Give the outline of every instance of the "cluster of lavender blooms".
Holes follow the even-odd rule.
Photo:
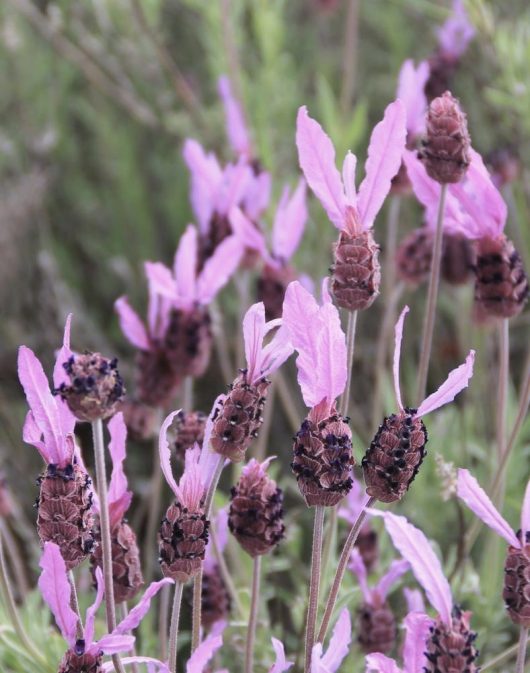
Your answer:
[[[459,282],[474,276],[476,318],[510,318],[522,311],[529,290],[520,255],[504,234],[507,209],[478,152],[471,148],[465,115],[450,92],[428,95],[459,60],[474,32],[457,1],[452,17],[439,32],[439,49],[429,63],[402,65],[397,99],[389,104],[370,137],[363,182],[355,190],[356,157],[349,151],[339,174],[332,140],[302,106],[296,121],[296,144],[303,177],[292,194],[286,186],[274,212],[270,251],[261,221],[270,201],[271,179],[255,155],[242,110],[225,77],[218,83],[235,160],[224,167],[194,139],[186,141],[183,154],[191,175],[191,200],[198,227],[189,224],[179,241],[172,270],[157,261],[145,263],[149,294],[146,325],[123,296],[115,304],[123,333],[137,351],[135,393],[127,398],[115,359],[71,351],[69,316],[53,373],[53,389],[32,350],[20,346],[19,377],[30,406],[22,436],[39,451],[45,466],[39,482],[37,529],[43,547],[39,588],[67,645],[59,673],[98,673],[146,664],[149,672],[176,672],[178,620],[183,584],[193,581],[203,610],[193,614],[199,628],[186,664],[186,673],[203,673],[221,647],[232,600],[221,569],[228,530],[256,565],[280,545],[285,534],[283,493],[268,472],[272,458],[248,460],[232,488],[229,507],[214,514],[214,493],[225,465],[244,462],[262,424],[272,377],[295,352],[300,392],[308,411],[293,442],[292,471],[306,506],[316,508],[315,522],[334,510],[351,525],[318,635],[313,621],[318,611],[310,604],[306,641],[306,673],[336,673],[349,652],[353,629],[348,608],[341,610],[326,649],[327,631],[346,567],[355,575],[363,598],[356,615],[357,642],[366,656],[366,672],[395,673],[473,673],[479,670],[470,613],[456,605],[440,562],[424,534],[403,517],[373,508],[374,502],[397,503],[407,494],[426,456],[426,415],[449,403],[468,386],[473,373],[474,350],[435,391],[413,407],[404,405],[400,387],[400,356],[407,305],[396,320],[393,371],[396,411],[383,419],[360,462],[365,484],[355,481],[352,433],[345,403],[351,381],[351,334],[343,332],[339,308],[351,314],[368,309],[378,298],[381,272],[373,223],[389,194],[414,194],[425,209],[425,225],[402,245],[396,258],[401,274],[417,284],[429,270],[435,223],[443,192],[448,275]],[[247,309],[242,324],[245,361],[225,393],[217,396],[208,415],[191,408],[170,411],[186,379],[198,379],[207,371],[214,339],[210,307],[220,292],[241,269],[256,269],[258,301]],[[115,604],[134,600],[144,584],[137,538],[126,518],[133,497],[125,473],[127,426],[139,435],[158,434],[158,465],[173,495],[158,529],[158,551],[162,580],[151,583],[126,617],[117,625],[109,615]],[[474,513],[509,543],[503,594],[511,620],[525,629],[530,626],[530,484],[526,491],[520,532],[514,532],[467,470],[459,470],[457,494]],[[320,302],[291,262],[307,221],[306,183],[340,233],[334,248],[331,278],[320,283]],[[157,592],[176,588],[168,654],[156,659],[135,654],[133,632],[147,612]],[[76,422],[92,422],[95,435],[108,418],[108,450],[113,466],[110,482],[93,484],[74,433]],[[399,636],[397,618],[386,599],[391,589],[410,569],[437,615],[429,617],[418,593],[409,593],[402,669],[389,657]],[[400,556],[375,583],[367,577],[377,566],[377,535],[369,517],[381,517]],[[82,621],[76,603],[72,571],[89,558],[97,597]],[[281,642],[273,637],[273,673],[282,673],[291,667]],[[105,600],[108,632],[95,641],[95,615]],[[250,615],[245,668],[250,673],[256,614]],[[153,427],[156,409],[165,416],[160,428]],[[171,463],[179,457],[179,479]]]

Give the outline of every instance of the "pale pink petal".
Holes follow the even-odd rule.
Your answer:
[[[412,612],[407,615],[404,622],[406,633],[403,651],[404,669],[404,673],[418,673],[423,671],[426,664],[426,659],[425,654],[427,637],[433,621],[425,614],[418,612]]]
[[[384,518],[386,528],[395,546],[409,563],[417,580],[423,587],[429,600],[446,624],[451,624],[452,602],[452,596],[449,584],[444,574],[439,560],[423,532],[414,526],[403,516],[398,516],[386,511],[381,513]]]
[[[307,108],[304,106],[299,109],[297,119],[296,141],[301,169],[309,186],[320,201],[332,223],[341,231],[344,227],[347,202],[340,175],[335,163],[335,151],[332,143],[319,124],[308,115]]]
[[[169,414],[164,421],[161,427],[159,435],[159,453],[162,472],[169,486],[177,498],[179,493],[178,487],[174,478],[171,466],[171,451],[167,437],[168,430],[172,423],[174,418],[182,410],[176,410]]]
[[[128,666],[135,664],[146,664],[148,673],[170,673],[170,670],[165,663],[151,657],[136,656],[132,657],[122,657],[121,662],[123,665]],[[105,673],[115,673],[114,663],[110,661],[102,664],[101,670]]]
[[[237,236],[233,235],[226,238],[218,245],[213,254],[206,262],[197,282],[197,299],[200,304],[205,305],[209,304],[226,284],[237,269],[243,255],[244,249],[241,241]]]
[[[224,461],[223,457],[211,448],[210,441],[213,425],[213,421],[217,414],[220,406],[227,396],[221,393],[215,400],[213,404],[205,426],[203,442],[199,459],[199,467],[201,471],[204,486],[206,491],[209,489],[214,475],[220,464]]]
[[[269,673],[284,673],[291,668],[295,663],[286,659],[284,647],[283,643],[279,640],[273,637],[271,640],[276,657],[273,666],[269,669]]]
[[[71,357],[72,353],[70,345],[70,338],[72,314],[69,314],[66,319],[63,337],[63,342],[62,346],[57,353],[53,374],[53,379],[54,387],[57,388],[63,383],[68,383],[68,376],[63,365]]]
[[[394,660],[380,653],[375,653],[366,656],[365,660],[366,666],[365,673],[401,673],[401,669],[399,668]],[[413,673],[421,673],[421,671],[419,670]]]
[[[121,329],[125,336],[132,345],[141,350],[147,351],[150,347],[149,337],[146,328],[136,312],[132,309],[126,297],[121,297],[115,301],[114,307],[118,315]]]
[[[111,526],[114,526],[122,520],[132,500],[132,492],[127,490],[127,479],[124,472],[123,463],[126,457],[126,447],[127,429],[121,412],[114,415],[109,421],[108,426],[111,438],[109,445],[109,452],[111,456],[113,466],[108,494],[108,500]]]
[[[199,464],[199,460],[200,450],[197,443],[194,449],[189,449],[186,453],[186,460],[184,472],[179,482],[178,486],[177,499],[182,506],[187,508],[191,512],[198,511],[201,502],[205,493],[205,486],[202,473]]]
[[[117,653],[130,651],[134,647],[135,637],[128,635],[118,635],[113,633],[113,634],[104,635],[99,641],[92,646],[92,649],[96,649],[108,655],[117,654]]]
[[[289,200],[289,188],[285,188],[277,209],[274,221],[272,233],[272,249],[275,257],[287,261],[293,256],[299,245],[304,229],[308,214],[306,202],[306,182],[301,178],[295,191]]]
[[[393,369],[394,389],[397,403],[399,410],[403,410],[403,405],[401,395],[399,378],[400,370],[400,360],[404,321],[406,316],[410,310],[408,306],[405,306],[399,317],[395,327],[395,343],[393,363]]]
[[[387,106],[382,122],[377,124],[372,133],[368,150],[368,156],[365,167],[366,176],[360,186],[358,196],[358,210],[363,229],[365,230],[371,227],[391,187],[391,181],[400,168],[406,140],[406,118],[405,107],[399,99]]]
[[[196,298],[196,277],[198,246],[198,240],[197,231],[193,225],[188,226],[180,239],[178,247],[175,255],[173,271],[176,285],[176,289],[179,305],[186,308],[191,308]]]
[[[43,434],[36,422],[32,411],[30,409],[27,413],[23,427],[22,435],[23,441],[34,446],[38,451],[46,464],[56,463],[56,457],[54,452],[49,450],[48,448],[42,440]]]
[[[356,522],[359,515],[365,506],[369,496],[367,496],[364,489],[358,480],[354,480],[353,485],[346,497],[342,500],[338,510],[338,516],[347,521],[352,525]]]
[[[467,387],[473,374],[473,370],[475,351],[471,350],[463,364],[451,371],[446,380],[438,389],[437,391],[426,398],[420,405],[415,415],[417,417],[425,416],[427,414],[454,400],[457,394]]]
[[[467,14],[462,0],[453,0],[452,12],[444,24],[437,31],[438,43],[443,54],[450,59],[459,59],[465,52],[469,43],[475,34],[475,28],[471,23]]]
[[[348,205],[356,207],[357,197],[355,180],[356,176],[357,157],[350,151],[348,151],[343,162],[342,177],[344,189]]]
[[[221,169],[214,155],[206,153],[202,147],[197,141],[189,139],[184,142],[183,156],[191,175],[191,189],[190,200],[201,232],[204,236],[208,231],[213,213],[216,196],[223,178]]]
[[[402,66],[399,75],[397,94],[397,98],[401,100],[405,106],[407,131],[413,138],[422,135],[425,130],[425,123],[427,107],[427,99],[425,93],[425,86],[430,74],[429,62],[425,61],[421,61],[416,70],[413,59],[407,59]]]
[[[104,581],[101,568],[96,567],[95,571],[96,585],[96,596],[93,603],[86,611],[84,634],[85,644],[88,649],[93,642],[94,638],[96,614],[103,601],[104,593]]]
[[[421,590],[417,589],[413,589],[406,587],[403,590],[403,592],[407,605],[408,612],[425,612],[425,605],[422,594]]]
[[[220,215],[224,216],[228,214],[230,210],[242,202],[247,190],[253,179],[253,172],[245,160],[241,159],[237,164],[228,164],[225,168],[223,175],[223,179],[215,203],[215,209]]]
[[[329,280],[330,280],[329,276],[325,276],[322,280],[321,285],[321,300],[322,304],[332,303],[333,300],[329,288]]]
[[[76,640],[77,616],[70,606],[71,592],[71,587],[67,577],[66,565],[62,557],[58,545],[46,541],[39,565],[42,571],[38,581],[38,586],[42,596],[48,605],[64,638],[70,647],[74,645]]]
[[[290,338],[290,332],[282,325],[276,333],[271,341],[262,349],[261,358],[261,366],[258,378],[267,377],[280,368],[281,365],[290,357],[294,350]],[[268,325],[274,321],[269,321]]]
[[[262,301],[251,306],[247,311],[244,317],[242,326],[244,339],[245,355],[249,379],[253,380],[255,376],[259,376],[261,368],[261,355],[262,345],[265,334],[265,309]]]
[[[218,86],[219,94],[222,100],[225,111],[226,125],[226,130],[229,141],[234,151],[238,154],[248,157],[252,154],[249,134],[245,124],[242,108],[239,102],[233,95],[230,81],[227,76],[221,76],[218,81]]]
[[[388,571],[380,579],[374,589],[384,600],[394,584],[410,569],[410,565],[408,561],[402,559],[400,560],[395,560],[391,563]]]
[[[457,494],[472,511],[478,517],[491,529],[506,540],[511,545],[515,547],[521,547],[520,543],[512,528],[497,510],[488,496],[468,470],[462,469],[458,469],[457,478]]]
[[[342,394],[346,385],[347,375],[347,352],[345,335],[342,330],[339,311],[332,303],[326,303],[319,309],[319,318],[322,326],[317,333],[316,346],[318,354],[315,373],[318,379],[319,387],[322,395],[321,399],[326,398],[330,404]]]
[[[152,582],[144,592],[141,599],[135,607],[131,609],[129,613],[117,626],[112,633],[122,635],[137,628],[149,610],[152,598],[156,595],[163,586],[173,584],[174,580],[170,578],[165,578],[156,582]]]
[[[363,596],[363,600],[368,604],[372,604],[372,592],[368,586],[367,577],[367,572],[365,564],[361,555],[358,549],[354,547],[351,553],[348,565],[349,570],[353,572],[356,575],[361,592]]]
[[[269,257],[265,239],[263,234],[245,214],[237,207],[233,207],[229,212],[229,219],[235,236],[240,242],[242,246],[258,253],[263,260],[267,261]]]
[[[152,290],[159,294],[172,300],[177,299],[177,291],[175,282],[170,269],[160,262],[145,262],[144,265],[145,273]]]
[[[213,657],[216,652],[222,645],[223,641],[222,636],[209,636],[199,645],[188,660],[186,667],[186,673],[203,673],[208,663]]]
[[[251,175],[246,186],[242,201],[242,207],[244,211],[252,221],[258,221],[263,212],[266,210],[269,204],[271,195],[272,181],[270,173],[263,171],[256,175]]]
[[[526,538],[526,534],[530,533],[530,481],[529,481],[526,488],[523,503],[521,514],[521,526],[522,536],[523,542]]]
[[[351,622],[348,610],[345,607],[340,613],[333,630],[331,638],[327,649],[321,659],[320,664],[321,669],[329,673],[334,673],[339,670],[343,660],[348,654],[352,636],[351,633]],[[312,666],[311,673],[316,673]]]

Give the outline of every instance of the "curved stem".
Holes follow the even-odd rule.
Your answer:
[[[441,188],[436,227],[429,283],[425,318],[424,325],[417,384],[417,404],[419,405],[424,398],[426,389],[428,371],[431,352],[439,284],[443,237],[443,223],[445,202],[447,190],[447,184],[442,184]]]
[[[254,646],[259,605],[260,584],[261,564],[261,556],[254,557],[251,596],[251,602],[247,632],[245,656],[245,673],[253,673],[253,664]]]
[[[520,631],[519,643],[518,646],[515,673],[524,673],[526,654],[528,639],[528,635],[529,629],[521,626]]]
[[[322,552],[324,514],[325,510],[323,506],[317,506],[315,510],[314,526],[312,547],[311,572],[308,610],[306,624],[305,647],[305,673],[310,673],[312,651],[315,640],[316,621],[317,617],[319,596]]]
[[[493,658],[480,667],[480,673],[490,669],[495,668],[500,664],[513,657],[517,653],[519,645],[515,644],[516,645],[511,646],[498,655]]]
[[[108,634],[116,628],[116,617],[114,596],[111,539],[109,511],[108,506],[103,427],[102,419],[92,421],[92,428],[95,459],[97,492],[99,499],[99,513],[103,571],[105,591],[105,603]],[[124,673],[119,654],[114,654],[112,659],[116,673]]]
[[[80,611],[74,574],[71,569],[68,573],[68,579],[72,590],[71,595],[71,606],[77,616],[76,636],[79,640],[83,638],[83,623]]]
[[[171,618],[171,622],[169,640],[169,657],[168,661],[170,670],[171,673],[176,673],[177,667],[177,648],[178,632],[181,606],[183,589],[183,583],[179,581],[175,581],[175,587],[173,605]]]
[[[339,408],[339,412],[342,416],[346,416],[349,407],[350,393],[352,378],[352,370],[357,320],[358,311],[348,312],[348,317],[346,338],[347,350],[347,379],[346,386],[340,400]]]
[[[192,629],[191,652],[193,653],[197,648],[200,642],[200,633],[202,610],[202,590],[203,566],[201,565],[200,572],[194,577],[193,590],[192,617]]]
[[[324,641],[335,605],[348,562],[354,545],[366,515],[366,508],[369,508],[375,500],[372,496],[366,503],[349,533],[340,556],[332,587],[328,597],[320,629],[318,634],[317,641],[321,643]]]

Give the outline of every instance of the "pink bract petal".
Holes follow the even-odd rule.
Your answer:
[[[488,496],[468,470],[463,469],[459,469],[457,475],[457,495],[486,525],[503,538],[511,545],[517,547],[521,546],[519,541],[512,528],[497,510]]]
[[[237,236],[233,235],[226,238],[218,245],[213,254],[206,262],[202,271],[197,281],[197,299],[200,304],[205,305],[209,304],[226,284],[237,269],[239,265],[244,252],[242,241]]]
[[[526,538],[526,534],[530,534],[530,481],[529,481],[526,488],[521,513],[521,524],[522,540],[524,541]]]
[[[405,306],[400,315],[395,327],[395,343],[393,363],[393,369],[394,389],[397,403],[399,410],[403,410],[403,405],[401,395],[399,378],[400,370],[400,360],[404,321],[406,316],[410,310],[408,306]]]
[[[406,124],[408,133],[414,138],[423,134],[425,130],[425,120],[427,108],[427,99],[425,93],[425,86],[430,74],[429,62],[425,61],[420,62],[416,70],[413,59],[408,59],[403,64],[400,70],[397,93],[397,98],[403,102],[406,112]]]
[[[178,484],[178,494],[177,498],[181,504],[191,512],[196,512],[199,508],[205,492],[205,486],[199,465],[200,449],[197,443],[193,449],[188,449],[186,453],[184,472]]]
[[[272,182],[270,173],[263,171],[256,176],[251,175],[246,186],[242,201],[243,210],[252,221],[258,221],[263,212],[267,209],[270,201]]]
[[[395,560],[391,563],[388,571],[381,578],[374,589],[383,599],[387,596],[394,584],[410,569],[410,565],[408,561],[402,559],[400,560]]]
[[[111,526],[114,526],[122,520],[132,500],[132,492],[127,490],[127,479],[124,472],[123,463],[126,457],[126,446],[127,430],[122,412],[113,416],[109,422],[108,426],[111,437],[109,444],[109,450],[112,460],[113,466],[108,495],[109,510]]]
[[[203,442],[199,458],[199,466],[201,473],[205,490],[208,491],[215,473],[220,464],[224,461],[223,457],[212,449],[210,445],[210,441],[213,425],[213,421],[218,412],[219,407],[226,397],[224,394],[217,396],[213,404],[205,426]]]
[[[380,653],[367,655],[365,659],[366,665],[365,673],[401,673],[401,669],[399,668],[394,660]],[[419,670],[414,673],[421,673],[421,671]]]
[[[173,269],[179,306],[187,309],[192,307],[196,299],[196,276],[198,249],[198,240],[197,231],[193,225],[188,225],[179,242],[175,256]]]
[[[295,191],[289,200],[289,187],[285,188],[277,208],[272,231],[272,249],[275,257],[284,260],[289,260],[294,254],[299,245],[304,229],[307,218],[306,191],[306,182],[301,178]]]
[[[130,651],[134,647],[135,637],[128,635],[117,635],[113,633],[104,636],[98,641],[92,645],[92,650],[98,650],[108,655],[117,654],[117,653]]]
[[[299,108],[297,119],[296,141],[301,169],[309,186],[320,201],[332,223],[341,231],[344,227],[347,202],[340,176],[335,163],[335,151],[332,143],[319,124],[308,115],[306,106]]]
[[[221,76],[218,81],[218,90],[224,106],[226,121],[226,131],[231,145],[236,154],[250,157],[252,153],[250,140],[248,131],[245,124],[242,108],[239,102],[233,95],[230,81],[227,76]]]
[[[290,356],[294,350],[290,340],[290,335],[287,329],[282,325],[278,330],[270,342],[262,349],[261,360],[260,377],[268,377],[282,365]],[[266,325],[270,326],[275,321],[271,321]]]
[[[146,664],[148,673],[170,673],[170,670],[165,663],[151,657],[135,656],[133,657],[129,657],[121,658],[121,663],[126,666],[129,666],[135,664]],[[113,661],[109,661],[102,664],[101,670],[105,673],[114,673],[115,670]]]
[[[356,206],[357,200],[356,187],[355,180],[357,160],[356,156],[350,151],[348,151],[343,162],[342,177],[345,194],[349,205],[352,206]]]
[[[101,568],[96,567],[95,571],[96,585],[96,596],[92,605],[87,610],[85,620],[85,626],[83,635],[85,640],[85,644],[88,649],[94,640],[95,624],[95,620],[96,614],[103,600],[104,594],[104,582]]]
[[[400,168],[406,140],[406,117],[405,108],[401,100],[397,100],[387,106],[382,122],[377,124],[372,133],[370,141],[365,169],[366,176],[360,186],[358,196],[358,210],[363,231],[371,227],[391,187],[391,181]]]
[[[125,336],[132,345],[141,350],[147,351],[150,347],[149,337],[146,328],[136,312],[132,309],[126,297],[120,297],[114,304],[115,311],[118,315],[121,329]]]
[[[223,178],[223,173],[214,155],[206,153],[200,144],[196,140],[189,139],[184,142],[183,156],[191,175],[191,204],[202,234],[206,234],[209,228],[214,209],[215,200]]]
[[[286,659],[284,646],[282,642],[277,639],[273,637],[271,640],[276,657],[273,666],[269,669],[269,673],[284,673],[291,668],[295,663]]]
[[[43,435],[39,427],[36,422],[32,411],[28,411],[24,422],[22,434],[23,441],[34,446],[39,452],[45,463],[48,464],[56,462],[54,453],[48,449],[42,439]]]
[[[406,633],[403,651],[404,673],[418,673],[424,670],[426,663],[425,650],[426,652],[426,640],[433,621],[425,614],[417,612],[407,614],[404,622]]]
[[[457,394],[467,387],[473,374],[473,370],[475,351],[471,350],[463,364],[451,371],[446,380],[438,389],[437,391],[426,398],[420,405],[415,415],[417,417],[425,416],[427,414],[454,400]]]
[[[189,659],[186,665],[186,673],[203,673],[208,663],[212,658],[217,650],[222,646],[223,641],[222,636],[209,636],[198,646]]]
[[[417,589],[413,589],[406,587],[402,590],[407,604],[408,612],[425,612],[425,605],[422,594],[421,590]]]
[[[215,535],[215,539],[218,553],[222,554],[228,541],[228,507],[224,507],[219,510],[215,518],[211,523],[211,530]],[[217,554],[213,544],[207,544],[204,562],[204,568],[205,572],[212,572],[217,565]]]
[[[462,0],[453,0],[452,11],[450,15],[442,27],[437,30],[438,43],[443,54],[450,59],[459,59],[465,52],[469,43],[475,34],[475,28],[471,23],[467,14]]]
[[[342,329],[338,310],[332,303],[326,303],[319,309],[319,314],[321,326],[317,335],[317,350],[318,356],[316,373],[318,377],[322,398],[326,397],[330,404],[341,395],[345,388],[347,377],[347,353],[345,335]]]
[[[160,262],[145,262],[144,267],[146,276],[148,280],[150,287],[155,292],[172,300],[177,299],[177,288],[170,269]]]
[[[142,595],[142,597],[136,606],[130,610],[129,614],[119,623],[113,632],[114,635],[122,635],[137,628],[149,610],[152,598],[156,595],[163,586],[173,584],[174,580],[170,578],[165,578],[156,582],[152,582]]]
[[[57,388],[63,383],[68,383],[68,376],[63,365],[71,357],[72,353],[70,345],[70,338],[72,314],[69,314],[66,319],[63,338],[63,343],[57,354],[53,374],[53,379],[54,387]]]
[[[245,160],[241,159],[237,164],[228,164],[224,170],[222,183],[215,203],[215,209],[220,215],[225,216],[235,207],[242,202],[247,191],[253,180],[253,174],[252,170]]]
[[[322,656],[322,645],[319,643],[313,647],[311,666],[311,673],[334,673],[339,670],[343,660],[348,654],[349,648],[351,641],[351,621],[348,611],[345,607],[341,612],[336,623],[326,652]]]
[[[265,334],[265,309],[262,301],[251,306],[246,313],[243,322],[243,331],[245,352],[245,356],[248,372],[248,376],[251,381],[260,374],[261,366],[261,355],[262,345]]]
[[[179,494],[179,490],[176,482],[173,476],[171,465],[171,452],[167,436],[168,430],[172,423],[174,418],[181,410],[176,410],[169,414],[164,421],[161,427],[159,437],[159,452],[161,468],[167,483],[177,498]]]
[[[369,497],[367,496],[363,487],[358,480],[354,480],[353,485],[346,497],[341,501],[338,512],[339,517],[340,517],[347,521],[352,525],[356,522],[360,513],[364,508]]]
[[[71,592],[71,587],[67,578],[66,566],[58,546],[51,542],[45,542],[40,564],[42,571],[38,581],[38,586],[43,598],[47,603],[64,638],[70,647],[74,645],[76,640],[77,616],[70,606]]]
[[[365,564],[361,555],[357,548],[353,548],[348,565],[349,570],[353,572],[356,575],[363,598],[366,603],[371,604],[372,602],[372,592],[368,586],[367,577],[367,572]]]
[[[265,240],[263,234],[245,214],[237,207],[233,207],[229,213],[229,218],[234,234],[240,242],[242,246],[258,253],[263,260],[267,261],[269,256]]]
[[[386,528],[395,546],[409,563],[416,578],[424,589],[430,602],[438,612],[442,620],[447,624],[451,624],[452,600],[451,589],[442,569],[440,562],[423,532],[414,526],[403,516],[397,516],[387,511],[373,510],[379,515],[383,516]]]

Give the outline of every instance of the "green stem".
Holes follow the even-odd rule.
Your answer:
[[[417,404],[419,405],[425,396],[427,380],[432,344],[436,311],[439,284],[443,237],[443,224],[445,204],[447,189],[447,184],[442,184],[441,188],[434,243],[425,316],[422,344],[418,371],[417,390]]]
[[[202,612],[202,590],[203,568],[202,563],[201,565],[200,572],[194,577],[193,590],[192,617],[192,629],[191,652],[193,653],[197,648],[200,643],[200,632]]]
[[[339,412],[342,416],[346,416],[349,406],[350,394],[352,378],[352,371],[357,319],[358,311],[348,312],[348,317],[346,338],[347,350],[347,377],[346,386],[340,400],[339,407]]]
[[[517,653],[517,657],[516,664],[515,673],[524,673],[526,654],[528,640],[528,636],[529,628],[521,626],[520,629],[520,635]]]
[[[317,506],[315,510],[314,526],[312,546],[311,572],[308,610],[307,614],[305,642],[305,673],[310,673],[312,652],[315,640],[316,622],[317,617],[320,585],[322,550],[324,516],[325,510],[323,506]]]
[[[183,589],[183,583],[179,581],[175,581],[175,587],[173,605],[171,619],[169,642],[169,658],[168,662],[171,673],[176,673],[177,669],[177,646],[179,623]]]
[[[254,646],[259,605],[260,584],[261,564],[261,556],[254,557],[251,596],[251,602],[246,640],[245,661],[245,673],[253,673],[253,666]]]
[[[510,659],[517,653],[519,646],[520,645],[516,644],[511,646],[495,657],[487,662],[486,664],[480,667],[480,673],[495,668],[499,665]]]

